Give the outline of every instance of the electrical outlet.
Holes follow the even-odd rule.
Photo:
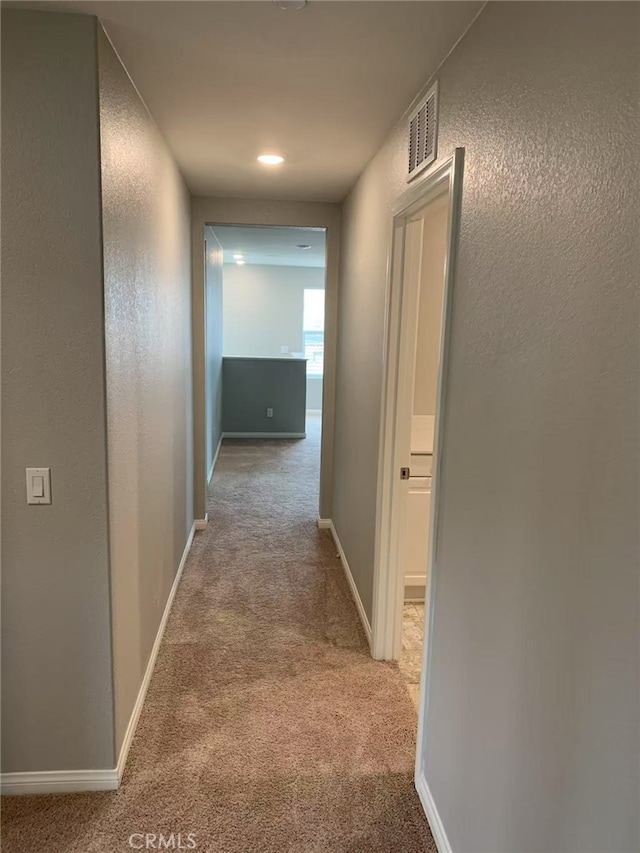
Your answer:
[[[267,416],[267,418],[272,418],[273,416],[273,408],[267,408],[266,412]]]

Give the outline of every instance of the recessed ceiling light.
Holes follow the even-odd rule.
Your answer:
[[[274,166],[275,165],[281,165],[284,161],[284,157],[274,154],[263,154],[258,156],[257,160],[264,165]]]
[[[274,4],[275,5],[282,10],[289,11],[295,11],[299,10],[303,8],[307,5],[307,0],[273,0]]]
[[[233,255],[234,260],[239,261],[237,260],[242,260],[244,256],[240,253],[237,253]]]
[[[297,243],[296,248],[302,250],[306,250],[311,249],[311,245],[307,244],[298,244]]]
[[[237,265],[245,265],[245,261],[242,259],[237,259],[236,262]]]

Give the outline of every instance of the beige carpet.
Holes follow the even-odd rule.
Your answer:
[[[412,784],[416,714],[396,665],[372,661],[329,533],[316,529],[319,429],[313,422],[306,442],[225,442],[220,455],[210,499],[208,530],[196,537],[174,605],[120,792],[3,799],[3,853],[111,853],[130,850],[131,833],[175,834],[186,848],[189,832],[197,850],[221,853],[312,853],[435,852],[435,846]]]

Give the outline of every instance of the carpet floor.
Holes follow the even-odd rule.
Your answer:
[[[2,804],[3,853],[88,853],[126,851],[145,843],[139,832],[156,836],[149,849],[160,849],[160,834],[187,849],[225,853],[435,853],[436,849],[413,786],[416,713],[397,666],[372,660],[329,532],[316,529],[320,426],[312,420],[305,441],[226,441],[221,450],[209,497],[209,527],[195,538],[172,611],[119,792],[32,797],[5,797]]]

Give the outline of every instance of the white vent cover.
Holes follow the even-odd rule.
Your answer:
[[[436,159],[437,153],[438,92],[437,83],[435,83],[428,92],[425,98],[409,117],[408,128],[408,181],[412,179]]]

